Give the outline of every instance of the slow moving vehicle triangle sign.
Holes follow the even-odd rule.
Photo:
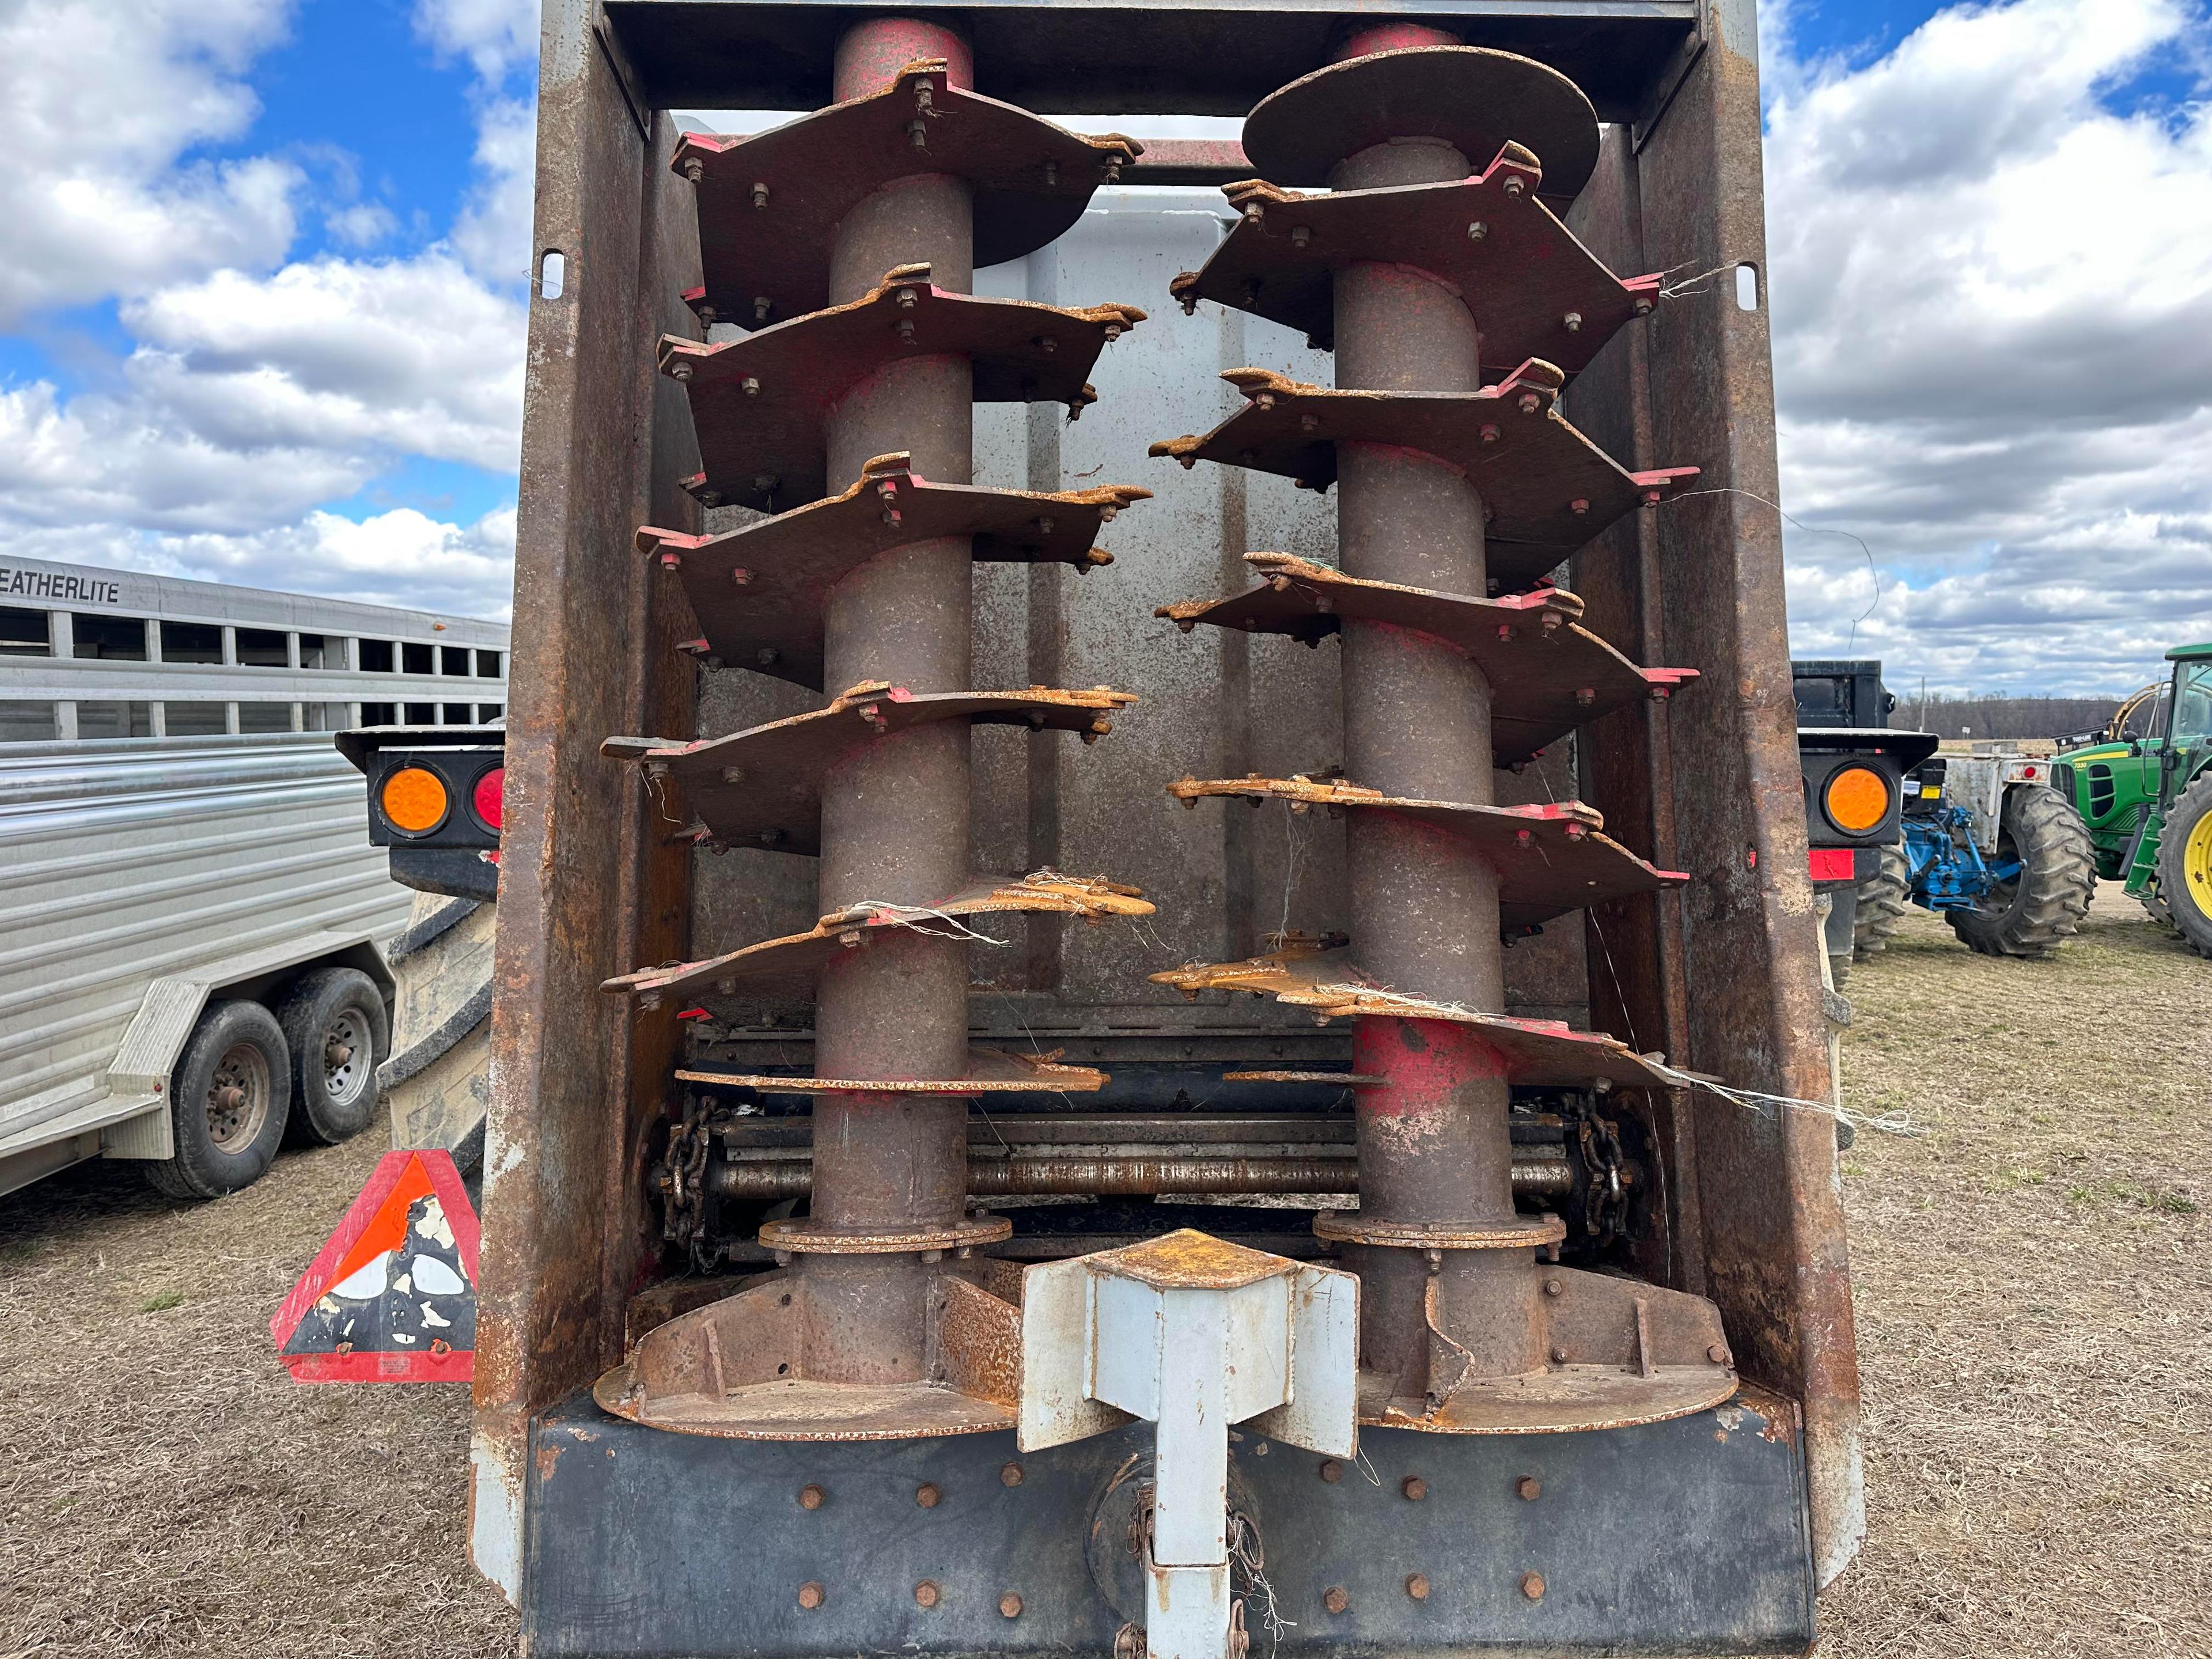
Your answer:
[[[404,1150],[386,1154],[339,1225],[270,1322],[271,1335],[295,1381],[302,1382],[469,1381],[472,1375],[480,1228],[451,1155],[438,1150]]]

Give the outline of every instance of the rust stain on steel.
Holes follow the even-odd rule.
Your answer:
[[[975,259],[979,267],[1022,257],[1055,240],[1077,222],[1094,191],[1147,152],[1145,144],[1120,134],[1080,134],[956,83],[944,58],[908,62],[881,90],[833,105],[757,135],[738,138],[686,132],[677,147],[670,166],[696,185],[707,283],[684,296],[704,322],[735,322],[750,328],[827,305],[834,232],[853,207],[915,166],[966,179],[972,187]],[[923,120],[927,143],[917,151],[913,128]],[[768,318],[756,314],[760,298],[771,301]],[[716,275],[742,268],[743,283]]]
[[[1340,780],[1316,780],[1300,775],[1287,779],[1199,780],[1190,776],[1168,786],[1168,793],[1188,806],[1208,796],[1285,800],[1295,813],[1321,807],[1337,812],[1357,809],[1382,811],[1462,836],[1501,875],[1500,921],[1510,933],[1531,929],[1560,915],[1635,893],[1650,892],[1687,882],[1685,873],[1657,870],[1601,833],[1602,815],[1579,802],[1504,806],[1405,799]]]
[[[965,1395],[1015,1409],[1020,1397],[1021,1346],[1019,1308],[955,1275],[945,1274],[932,1280],[934,1305],[930,1376]]]
[[[824,1255],[878,1255],[976,1249],[1010,1238],[1012,1226],[1007,1218],[978,1214],[943,1224],[902,1224],[866,1228],[842,1227],[814,1217],[764,1222],[758,1236],[763,1245],[770,1249]]]
[[[1328,1241],[1386,1248],[1444,1250],[1537,1248],[1562,1241],[1565,1236],[1565,1224],[1557,1215],[1521,1216],[1508,1223],[1487,1224],[1363,1217],[1362,1212],[1323,1212],[1316,1217],[1313,1228],[1317,1237]]]
[[[1222,1080],[1231,1082],[1242,1081],[1320,1084],[1349,1087],[1377,1083],[1381,1079],[1360,1073],[1287,1070],[1250,1070],[1224,1072]]]
[[[1760,1437],[1775,1444],[1793,1445],[1798,1443],[1802,1427],[1802,1413],[1797,1401],[1740,1379],[1735,1402],[1761,1422]]]
[[[1108,1253],[1098,1258],[1100,1268],[1161,1290],[1181,1288],[1231,1290],[1291,1272],[1297,1265],[1290,1259],[1251,1249],[1190,1229],[1182,1229]]]
[[[1223,187],[1239,220],[1199,271],[1181,273],[1170,284],[1171,295],[1189,309],[1202,299],[1232,304],[1304,334],[1325,349],[1334,343],[1333,272],[1354,262],[1386,261],[1430,275],[1460,295],[1481,295],[1483,368],[1501,376],[1530,357],[1550,361],[1571,374],[1580,371],[1620,327],[1656,307],[1663,278],[1656,274],[1620,280],[1591,253],[1537,197],[1542,170],[1534,152],[1508,141],[1477,176],[1431,184],[1309,195],[1250,178]],[[1499,276],[1540,260],[1547,277],[1540,286],[1499,282]]]
[[[868,1442],[1009,1431],[1015,1426],[1015,1413],[941,1385],[925,1383],[878,1385],[836,1383],[802,1378],[755,1385],[715,1402],[704,1395],[669,1396],[650,1416],[601,1402],[604,1408],[659,1429],[720,1438],[813,1442]]]
[[[811,984],[814,972],[840,949],[858,948],[889,929],[910,928],[957,937],[962,918],[1009,911],[1076,915],[1092,920],[1151,915],[1154,908],[1133,888],[1103,880],[1042,873],[975,884],[926,908],[860,906],[830,913],[805,933],[757,944],[701,962],[670,964],[606,980],[603,989],[635,995],[684,988],[733,995],[738,988],[797,990]]]
[[[730,1438],[834,1441],[896,1439],[927,1434],[988,1432],[1012,1426],[1012,1408],[935,1380],[888,1385],[841,1383],[811,1376],[799,1279],[788,1273],[764,1277],[738,1294],[680,1316],[645,1335],[625,1362],[601,1376],[592,1392],[599,1405],[617,1416],[672,1431]],[[1015,1328],[1018,1310],[971,1285],[948,1291],[951,1275],[937,1275],[929,1305],[933,1320],[941,1320],[937,1302],[961,1298],[953,1340],[967,1364],[1002,1388],[1007,1378],[1003,1364],[992,1359],[988,1327]]]
[[[1442,640],[1463,653],[1492,687],[1492,751],[1501,766],[1521,766],[1568,732],[1617,708],[1668,698],[1698,676],[1695,670],[1642,667],[1576,623],[1584,609],[1581,598],[1563,589],[1540,586],[1528,593],[1480,598],[1359,578],[1280,552],[1256,552],[1243,558],[1261,580],[1260,585],[1226,599],[1188,601],[1159,607],[1155,612],[1186,632],[1202,624],[1243,631],[1281,634],[1314,646],[1352,620],[1401,628]]]
[[[1565,1363],[1522,1376],[1503,1378],[1462,1377],[1449,1400],[1432,1408],[1425,1399],[1390,1399],[1366,1387],[1372,1374],[1363,1374],[1359,1421],[1371,1426],[1412,1428],[1431,1433],[1487,1435],[1582,1432],[1632,1426],[1692,1415],[1730,1397],[1735,1387],[1733,1376],[1700,1367],[1664,1366],[1648,1377],[1620,1366]]]
[[[1077,413],[1097,398],[1085,377],[1109,343],[1146,319],[1144,310],[1119,303],[1074,308],[968,295],[933,286],[930,264],[917,262],[888,270],[880,284],[853,301],[760,329],[739,340],[708,345],[676,335],[663,336],[658,354],[660,371],[685,385],[697,430],[703,471],[684,483],[696,496],[757,507],[815,501],[828,493],[826,416],[844,395],[887,367],[920,356],[960,356],[970,360],[975,399],[986,402],[1058,402]]]
[[[1243,408],[1211,432],[1155,442],[1148,453],[1191,465],[1200,459],[1290,477],[1305,487],[1324,489],[1337,481],[1339,443],[1372,444],[1427,456],[1454,469],[1480,492],[1487,525],[1488,573],[1507,588],[1527,586],[1613,522],[1639,507],[1655,505],[1697,475],[1695,467],[1629,473],[1568,423],[1554,407],[1565,377],[1555,365],[1531,358],[1498,382],[1474,392],[1413,392],[1322,388],[1264,368],[1240,368],[1222,374],[1247,399]]]
[[[1151,491],[1115,483],[1078,490],[1044,492],[936,483],[916,471],[904,452],[871,458],[854,483],[842,493],[721,535],[696,536],[647,526],[635,534],[639,552],[678,578],[703,631],[708,658],[820,690],[823,673],[823,609],[836,585],[866,563],[899,544],[954,536],[969,536],[976,562],[1065,563],[1081,574],[1112,563],[1112,554],[1092,543],[1100,528]]]

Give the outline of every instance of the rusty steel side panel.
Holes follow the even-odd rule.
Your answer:
[[[1686,908],[1691,1065],[1750,1087],[1816,1101],[1829,1091],[1786,634],[1780,520],[1773,507],[1734,493],[1692,497],[1660,510],[1664,626],[1669,653],[1704,670],[1698,688],[1676,700],[1671,722],[1675,752],[1696,763],[1676,774],[1677,866],[1693,873]],[[1647,263],[1690,274],[1738,259],[1758,264],[1763,292],[1757,311],[1739,310],[1729,277],[1703,297],[1669,303],[1653,319],[1650,390],[1657,451],[1695,457],[1705,470],[1697,487],[1779,499],[1767,309],[1754,0],[1716,0],[1707,12],[1708,42],[1638,155]],[[1824,1583],[1846,1565],[1863,1530],[1856,1354],[1833,1122],[1812,1111],[1761,1115],[1704,1094],[1693,1100],[1709,1283],[1747,1376],[1802,1401],[1815,1561]]]
[[[472,1553],[480,1568],[514,1596],[520,1583],[523,1476],[530,1415],[590,1380],[619,1350],[622,1306],[642,1262],[641,1109],[656,1099],[671,1051],[665,1030],[640,1039],[634,1067],[617,1006],[597,989],[608,962],[669,954],[663,942],[684,925],[683,866],[623,837],[635,779],[597,755],[599,738],[670,714],[681,698],[639,678],[668,654],[651,641],[680,637],[627,548],[639,521],[685,523],[679,505],[654,498],[653,480],[676,475],[672,453],[654,465],[648,453],[655,431],[688,435],[688,422],[673,419],[640,341],[689,319],[675,297],[696,279],[682,214],[664,211],[650,178],[665,177],[672,131],[664,118],[648,143],[585,0],[550,0],[542,28],[535,250],[563,254],[563,293],[531,306],[507,762],[517,805],[505,840],[492,1028],[494,1086],[487,1152],[473,1447]],[[613,1102],[633,1104],[629,1125]]]
[[[1689,1050],[1682,896],[1662,894],[1596,906],[1586,918],[1593,1025],[1628,1036],[1635,1047],[1681,1056]],[[1584,797],[1606,814],[1609,833],[1662,868],[1680,868],[1673,799],[1673,714],[1667,705],[1649,703],[1609,714],[1577,734]],[[1584,599],[1586,626],[1640,664],[1668,661],[1661,597],[1668,577],[1660,561],[1660,514],[1646,513],[1620,521],[1574,558],[1571,586]],[[1701,1295],[1706,1290],[1693,1115],[1682,1091],[1644,1091],[1627,1098],[1658,1158],[1654,1231],[1635,1243],[1638,1267],[1657,1281]],[[1568,397],[1569,416],[1601,447],[1633,471],[1656,466],[1650,408],[1651,329],[1633,328],[1620,333],[1578,380]],[[1627,128],[1608,127],[1595,171],[1567,221],[1577,236],[1613,270],[1645,271],[1640,191]]]
[[[648,1202],[649,1175],[670,1101],[668,1078],[681,1057],[680,1002],[650,1012],[623,1007],[612,1018],[629,1027],[608,1100],[623,1103],[620,1118],[610,1109],[600,1129],[607,1186],[601,1227],[601,1307],[593,1352],[605,1364],[619,1358],[629,1299],[661,1274],[659,1218]],[[696,736],[700,668],[678,646],[701,631],[683,585],[635,556],[633,543],[594,548],[612,579],[608,592],[626,597],[639,649],[624,666],[626,707],[645,732],[678,739]],[[682,960],[690,955],[693,839],[672,817],[690,823],[694,815],[672,791],[668,814],[648,810],[646,781],[625,766],[630,803],[619,819],[623,844],[617,921],[627,962]],[[683,295],[697,280],[701,264],[698,220],[691,186],[667,165],[681,133],[671,116],[653,115],[640,192],[645,202],[633,340],[701,331]],[[699,531],[702,514],[679,485],[701,463],[684,386],[654,371],[644,351],[635,351],[632,365],[639,401],[648,412],[642,466],[634,462],[628,499],[640,520]],[[532,1391],[539,1406],[551,1396]]]

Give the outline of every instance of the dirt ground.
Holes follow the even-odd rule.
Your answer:
[[[2202,1170],[2202,1122],[2212,1114],[2212,973],[2108,888],[2080,938],[2045,964],[1972,958],[1935,919],[1914,915],[1888,952],[1856,972],[1845,1059],[1848,1098],[1862,1110],[1910,1113],[1920,1137],[1863,1134],[1844,1163],[1866,1398],[1869,1534],[1864,1556],[1823,1601],[1826,1659],[2070,1659],[2070,1656],[2212,1656],[2212,1186]],[[344,1148],[287,1155],[258,1187],[210,1206],[157,1199],[127,1166],[92,1164],[0,1202],[0,1659],[153,1655],[448,1659],[513,1651],[514,1616],[465,1564],[465,1392],[439,1387],[295,1388],[270,1352],[265,1322],[375,1163],[381,1128]]]
[[[286,1153],[254,1188],[208,1205],[158,1197],[128,1164],[92,1163],[0,1200],[0,1659],[54,1656],[193,1656],[195,1659],[447,1659],[512,1653],[516,1622],[500,1595],[470,1570],[465,1557],[467,1389],[456,1385],[295,1386],[272,1352],[267,1322],[390,1144],[381,1120],[347,1146]]]
[[[1846,1100],[1863,1111],[1905,1110],[1927,1133],[1917,1139],[1862,1133],[1844,1164],[1863,1389],[1869,1529],[1864,1554],[1825,1598],[1826,1655],[1879,1659],[1924,1656],[2212,1656],[2212,1181],[2205,1173],[2203,1135],[2212,1114],[2212,965],[2148,924],[2138,907],[2106,883],[2080,935],[2045,963],[1971,957],[1936,919],[1914,911],[1888,951],[1856,969],[1846,988],[1856,1012],[1844,1049]]]

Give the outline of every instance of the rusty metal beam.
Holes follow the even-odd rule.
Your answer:
[[[1138,0],[1114,6],[1036,5],[1027,0],[968,0],[907,9],[957,17],[973,31],[996,95],[1045,113],[1131,112],[1241,117],[1269,92],[1327,60],[1358,12],[1338,0],[1273,0],[1263,10],[1237,0]],[[662,107],[811,111],[830,100],[829,54],[841,29],[872,8],[857,0],[605,0],[604,9],[638,66],[643,97]],[[1635,119],[1647,110],[1653,73],[1698,26],[1698,0],[1396,0],[1391,11],[1452,28],[1465,39],[1546,58],[1586,88],[1607,121]],[[1278,183],[1321,185],[1323,178],[1278,179]]]
[[[1691,1063],[1769,1091],[1819,1101],[1829,1089],[1789,665],[1780,520],[1767,502],[1779,500],[1765,260],[1755,9],[1751,0],[1718,0],[1708,9],[1708,44],[1636,155],[1646,258],[1697,270],[1743,259],[1759,272],[1759,305],[1740,309],[1732,282],[1676,312],[1652,342],[1650,392],[1655,441],[1664,453],[1694,452],[1706,469],[1698,488],[1715,492],[1662,509],[1659,526],[1667,646],[1705,669],[1703,693],[1686,698],[1673,714],[1674,746],[1698,763],[1675,772],[1673,800],[1683,866],[1693,874],[1685,933]],[[1693,1104],[1709,1285],[1751,1376],[1802,1401],[1815,1558],[1824,1583],[1848,1560],[1863,1531],[1856,1355],[1833,1123],[1812,1111],[1762,1117],[1704,1096]]]
[[[624,1301],[649,1262],[642,1170],[675,1035],[665,1015],[639,1021],[591,988],[610,960],[659,959],[686,944],[688,855],[643,832],[635,787],[594,758],[597,740],[612,729],[689,730],[691,673],[661,647],[690,629],[688,607],[633,579],[612,592],[593,577],[601,551],[642,520],[684,524],[690,509],[672,482],[697,464],[680,392],[662,384],[636,345],[641,336],[690,325],[676,297],[696,278],[696,225],[678,181],[659,182],[676,135],[664,119],[641,142],[616,70],[580,5],[548,7],[541,54],[535,247],[563,254],[568,280],[557,299],[532,291],[507,733],[516,814],[505,838],[491,1038],[495,1055],[475,1372],[471,1551],[481,1570],[514,1595],[520,1583],[524,1472],[530,1420],[619,1354]]]

